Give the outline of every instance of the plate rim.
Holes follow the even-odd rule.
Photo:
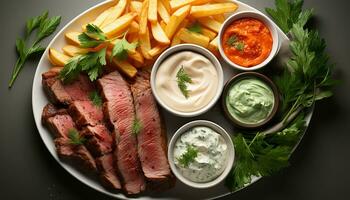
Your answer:
[[[41,57],[36,69],[35,72],[32,85],[32,111],[36,127],[41,139],[44,144],[46,148],[50,153],[52,157],[56,160],[61,167],[73,177],[78,180],[85,185],[99,192],[111,197],[118,198],[130,198],[126,196],[122,192],[118,193],[114,193],[107,190],[101,187],[98,187],[83,179],[80,175],[75,173],[76,170],[71,170],[69,166],[60,160],[55,151],[50,149],[48,142],[44,138],[45,131],[41,131],[39,127],[43,128],[41,121],[41,114],[38,116],[37,112],[42,112],[42,110],[37,108],[35,101],[36,95],[38,89],[36,86],[37,79],[41,77],[40,71],[39,67],[43,65],[43,64],[47,58],[48,52],[50,48],[63,33],[74,23],[78,20],[92,11],[108,4],[113,3],[113,0],[107,0],[99,3],[85,10],[73,18],[59,30],[49,43],[46,49]],[[281,41],[285,41],[289,39],[270,17],[269,17],[264,13],[257,9],[247,4],[240,1],[235,0],[231,0],[232,2],[236,3],[240,6],[244,6],[253,11],[258,12],[266,17],[274,24],[278,31],[280,36],[283,37]],[[300,139],[293,150],[293,151],[298,147],[306,132],[310,124],[314,109],[315,107],[311,108],[306,117],[306,128],[303,133]],[[252,182],[240,189],[235,191],[228,192],[223,194],[212,198],[218,198],[230,195],[243,189],[251,185],[261,179],[263,177],[257,177],[256,179],[252,180]],[[139,196],[138,199],[150,197],[148,196]],[[84,173],[83,176],[87,176]]]

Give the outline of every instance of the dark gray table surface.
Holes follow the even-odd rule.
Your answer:
[[[108,197],[93,190],[78,181],[59,166],[49,153],[40,138],[35,125],[32,113],[31,100],[32,83],[37,61],[28,62],[19,77],[12,90],[8,90],[7,85],[11,71],[16,59],[15,46],[15,39],[23,33],[25,20],[40,13],[47,8],[52,15],[63,15],[61,27],[81,12],[101,1],[100,0],[1,0],[0,12],[1,27],[0,34],[1,41],[0,88],[0,161],[0,199],[52,199],[56,200],[85,199],[109,199]],[[316,0],[305,0],[306,6],[314,8],[316,13],[314,21],[322,36],[327,40],[328,50],[335,64],[335,76],[343,82],[335,90],[335,96],[323,102],[318,103],[310,126],[305,137],[291,159],[291,166],[275,176],[266,178],[246,189],[231,196],[227,199],[318,199],[350,199],[350,155],[350,114],[350,71],[348,61],[350,57],[349,38],[350,34],[349,21],[349,1],[343,0],[324,1]],[[273,0],[243,0],[247,3],[261,10],[268,6],[273,6]]]

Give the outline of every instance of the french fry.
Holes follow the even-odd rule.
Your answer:
[[[179,37],[179,30],[174,36],[171,43],[171,46],[174,46],[181,43],[181,39]],[[188,23],[189,25],[189,21],[188,19],[184,19],[180,24],[178,28],[179,29],[187,27]]]
[[[171,45],[171,46],[175,46],[176,45],[181,44],[181,39],[179,37],[179,32],[175,34],[172,40]]]
[[[121,61],[115,58],[113,58],[111,64],[116,67],[124,74],[130,78],[131,78],[135,77],[137,73],[137,69],[132,65],[129,62],[125,61]],[[111,55],[111,52],[109,51],[107,51],[106,56],[107,54],[107,59],[108,61]]]
[[[238,7],[237,4],[233,3],[217,3],[215,4],[209,4],[196,6],[192,6],[191,8],[190,15],[197,18],[202,17],[207,17],[209,16],[222,14],[236,11]]]
[[[130,7],[129,7],[132,12],[136,12],[139,16],[140,15],[142,7],[142,2],[138,1],[131,1],[130,3]]]
[[[169,14],[173,13],[172,12],[171,6],[170,5],[170,1],[168,0],[159,0],[159,2],[163,2],[162,3],[166,9]]]
[[[65,54],[72,57],[79,55],[88,53],[88,49],[84,48],[82,48],[72,45],[67,45],[62,48],[62,49]]]
[[[160,23],[161,28],[164,30],[165,30],[167,24],[162,20]]]
[[[143,64],[144,63],[144,59],[142,55],[139,51],[135,51],[135,53],[128,53],[129,58],[130,58],[135,61],[139,64]],[[137,67],[140,65],[136,66]]]
[[[181,7],[188,5],[196,5],[205,4],[210,2],[213,0],[171,0],[170,2],[170,6],[172,10],[175,10]]]
[[[226,19],[224,15],[222,14],[218,14],[220,15],[214,15],[212,16],[214,20],[219,21],[217,22],[223,23]]]
[[[164,5],[161,1],[159,1],[157,6],[158,6],[157,10],[159,15],[163,21],[167,24],[168,24],[170,19],[170,15]]]
[[[125,10],[128,0],[119,0],[117,5],[112,7],[110,14],[107,16],[105,20],[101,23],[100,27],[103,27],[108,25],[115,21],[119,17],[120,17],[124,10]]]
[[[65,35],[65,37],[68,42],[69,43],[71,44],[80,46],[80,42],[78,36],[82,33],[76,32],[67,32]]]
[[[129,27],[128,34],[133,33],[138,33],[139,31],[139,25],[136,21],[132,21],[132,22]]]
[[[145,0],[142,4],[142,7],[141,12],[139,18],[139,34],[142,35],[146,34],[148,13],[149,0]]]
[[[164,45],[160,44],[156,46],[150,50],[148,51],[150,52],[148,52],[150,56],[154,57],[158,55],[163,52],[167,47],[168,49],[168,45]]]
[[[209,38],[209,37],[203,35],[198,33],[188,31],[186,28],[181,28],[179,32],[179,38],[186,43],[191,43],[199,45],[204,47],[207,48],[209,44],[210,39]]]
[[[106,35],[106,36],[110,38],[114,36],[119,34],[129,26],[137,15],[136,13],[132,12],[133,13],[128,13],[122,16],[116,20],[112,23],[101,29]]]
[[[219,55],[218,48],[218,36],[214,38],[209,44],[208,48],[213,54],[217,56]]]
[[[153,58],[149,55],[148,51],[152,49],[151,48],[150,36],[148,28],[146,26],[146,33],[141,35],[139,35],[139,40],[141,52],[144,57],[145,58],[149,60]]]
[[[113,9],[113,7],[111,7],[109,8],[100,14],[94,21],[90,22],[90,24],[93,24],[99,27],[101,26],[101,25],[111,13]],[[86,25],[88,24],[84,24],[82,27],[83,31],[87,30],[86,29]]]
[[[202,17],[204,18],[199,18],[197,19],[199,23],[208,28],[218,33],[219,32],[221,27],[221,23],[209,17]]]
[[[67,63],[68,63],[71,58],[71,57],[59,52],[56,50],[52,48],[50,48],[49,51],[49,59],[52,64],[58,66],[62,67]]]
[[[161,27],[159,23],[158,22],[156,23],[152,23],[151,26],[152,34],[155,40],[164,45],[169,44],[170,42],[169,38],[167,36],[164,31]]]
[[[158,22],[157,21],[157,6],[158,0],[149,0],[148,13],[148,20],[154,23]]]
[[[166,27],[165,32],[168,37],[168,38],[172,38],[172,37],[175,33],[178,28],[178,27],[180,24],[186,17],[189,13],[190,9],[190,7],[191,6],[187,5],[175,11],[170,18],[170,20]]]
[[[210,30],[206,28],[202,28],[201,31],[202,34],[208,37],[209,37],[210,40],[212,40],[217,36],[217,32],[216,34],[215,32]]]

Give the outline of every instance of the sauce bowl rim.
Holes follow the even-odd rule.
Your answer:
[[[219,52],[222,57],[225,61],[227,63],[232,67],[237,69],[241,71],[254,71],[262,68],[269,64],[278,53],[280,49],[281,43],[278,32],[276,26],[272,20],[265,15],[257,11],[242,11],[235,13],[228,17],[222,24],[218,34],[218,46]],[[222,43],[222,39],[224,32],[231,23],[236,20],[242,19],[243,18],[253,18],[263,22],[270,31],[273,41],[273,43],[271,51],[269,55],[264,61],[257,65],[250,67],[245,67],[237,64],[230,60],[226,55],[223,49]]]
[[[168,158],[170,167],[175,176],[183,183],[191,187],[200,189],[204,189],[216,186],[220,183],[227,177],[231,170],[234,164],[235,158],[235,150],[231,135],[221,126],[211,121],[205,120],[195,120],[185,124],[178,129],[174,134],[171,139],[169,143],[168,150]],[[201,126],[208,127],[223,137],[227,145],[227,156],[226,165],[224,171],[217,177],[211,181],[202,183],[192,181],[184,177],[178,169],[174,162],[174,157],[173,152],[175,144],[180,136],[187,131],[195,127],[199,127]]]
[[[235,125],[240,128],[253,129],[261,128],[262,127],[269,123],[274,117],[277,113],[279,106],[280,102],[279,91],[277,87],[273,81],[265,75],[257,72],[241,72],[243,73],[239,73],[234,76],[228,81],[226,83],[223,90],[222,99],[222,105],[224,112],[225,116]],[[228,110],[226,103],[228,92],[229,90],[235,83],[249,77],[253,77],[258,79],[262,81],[271,88],[272,91],[274,96],[274,104],[271,112],[266,119],[259,123],[254,124],[250,124],[242,122],[233,117]]]
[[[150,80],[152,92],[154,96],[157,101],[164,109],[173,114],[177,116],[184,117],[194,117],[205,113],[213,107],[220,98],[223,90],[224,82],[224,77],[222,65],[213,53],[201,46],[193,44],[180,44],[169,48],[162,53],[157,59],[152,68]],[[200,54],[208,59],[214,66],[217,72],[218,76],[218,85],[217,90],[215,95],[209,103],[200,109],[192,112],[182,112],[174,109],[167,105],[158,95],[155,85],[157,71],[165,59],[166,59],[171,55],[178,52],[182,52],[183,51],[191,51]]]

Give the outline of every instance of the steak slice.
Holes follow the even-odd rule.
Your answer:
[[[141,125],[141,129],[137,136],[138,142],[138,152],[141,163],[142,169],[146,178],[157,181],[162,181],[171,177],[171,173],[168,162],[167,155],[166,140],[166,136],[165,129],[162,127],[160,115],[154,98],[152,94],[149,79],[150,75],[147,71],[143,71],[138,75],[134,84],[132,84],[132,92],[134,100],[135,108],[136,112],[136,116],[139,121]]]
[[[60,104],[67,105],[71,104],[73,100],[88,101],[89,99],[89,94],[94,90],[94,86],[91,82],[86,75],[79,75],[77,79],[72,82],[67,84],[63,84],[58,78],[58,72],[49,71],[42,74],[42,83],[45,91],[51,101],[55,104]]]
[[[70,160],[78,164],[76,165],[90,171],[97,171],[97,169],[95,161],[91,154],[89,152],[84,145],[77,145],[71,144],[70,139],[61,137],[54,140],[57,152],[60,158]]]
[[[48,118],[47,119],[45,124],[56,137],[55,142],[56,149],[59,157],[71,160],[80,164],[84,166],[84,168],[96,171],[96,165],[94,160],[92,156],[89,152],[84,145],[77,145],[71,144],[69,137],[69,132],[72,130],[76,130],[75,124],[72,118],[67,114],[59,114],[57,111],[56,114]],[[52,105],[45,106],[43,114],[52,114],[56,112],[54,110],[59,111]]]
[[[89,150],[95,157],[99,157],[112,152],[113,148],[113,140],[112,135],[109,130],[108,130],[104,124],[100,124],[100,125],[93,126],[89,126],[85,127],[81,133],[87,140],[85,144],[86,146]]]
[[[104,111],[115,130],[116,136],[116,148],[114,152],[117,161],[117,165],[124,182],[124,187],[127,193],[132,194],[137,194],[145,189],[145,181],[140,164],[137,151],[137,139],[132,133],[132,127],[135,117],[133,101],[129,86],[119,73],[115,71],[102,77],[98,80],[98,84],[102,92],[102,95],[105,101],[104,106]]]
[[[57,109],[53,104],[49,103],[44,107],[42,114],[42,122],[45,126],[46,125],[49,118],[54,116],[57,115],[63,115],[67,114],[67,111],[64,109]]]
[[[71,115],[78,127],[81,127],[89,125],[91,126],[95,126],[98,124],[102,123],[103,119],[103,115],[102,108],[97,106],[93,105],[92,101],[80,101],[76,100],[78,101],[73,101],[70,105],[68,110],[70,115]]]
[[[113,189],[122,189],[121,184],[117,175],[114,168],[114,163],[113,154],[110,153],[100,157],[97,160],[96,158],[96,162],[99,172],[100,170],[100,178],[103,184],[107,187]]]

